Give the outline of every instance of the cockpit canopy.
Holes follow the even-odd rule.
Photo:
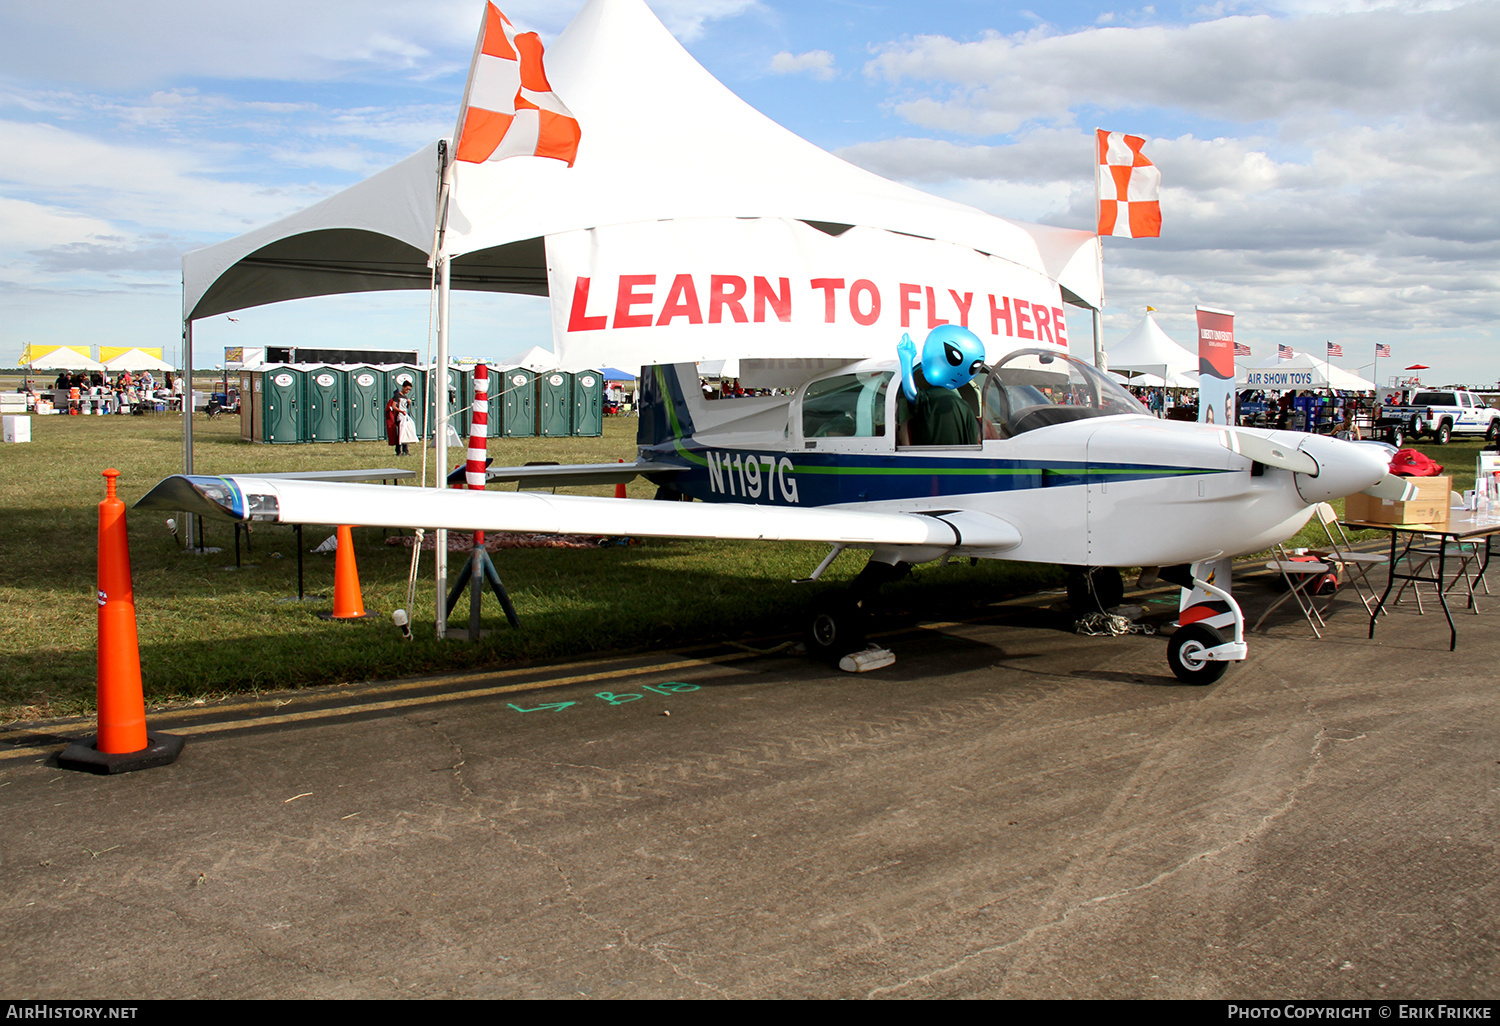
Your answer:
[[[979,412],[982,439],[1005,439],[1040,427],[1081,419],[1122,414],[1150,415],[1123,387],[1091,365],[1054,350],[1028,349],[1011,353],[958,392]],[[904,397],[892,393],[893,371],[874,368],[820,379],[806,386],[801,402],[802,433],[805,438],[877,438],[887,434],[888,402],[905,403]]]
[[[982,393],[983,437],[1006,438],[1049,425],[1090,418],[1126,414],[1150,415],[1148,411],[1122,386],[1091,365],[1064,354],[1042,348],[1013,351],[987,373]]]

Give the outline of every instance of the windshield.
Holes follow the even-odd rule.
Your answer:
[[[890,371],[841,375],[815,382],[807,387],[802,407],[804,437],[872,437],[885,435],[885,411],[887,388],[893,376]]]
[[[1455,395],[1450,392],[1418,392],[1412,401],[1412,405],[1443,405],[1447,406],[1458,405]]]
[[[1073,420],[1124,414],[1149,415],[1147,410],[1118,384],[1092,366],[1061,353],[1039,349],[1015,351],[989,371],[983,391],[984,438],[1005,438],[1041,427]]]

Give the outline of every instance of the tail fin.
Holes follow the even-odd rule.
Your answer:
[[[696,365],[690,364],[653,365],[643,368],[641,381],[639,421],[637,443],[642,448],[664,447],[672,448],[674,442],[693,435],[695,429],[683,381],[691,381],[691,387],[697,388]]]

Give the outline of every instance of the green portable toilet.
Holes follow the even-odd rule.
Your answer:
[[[468,436],[470,413],[468,409],[472,396],[472,384],[462,368],[451,366],[447,370],[447,378],[449,391],[448,406],[449,411],[448,420],[461,439]],[[436,392],[428,397],[429,422],[435,417],[436,401]]]
[[[499,413],[491,416],[491,434],[496,437],[533,437],[536,432],[536,394],[535,373],[523,367],[515,367],[491,373],[492,389],[498,384],[501,390],[498,396],[492,395],[490,409]]]
[[[409,365],[399,365],[385,369],[387,401],[397,395],[402,384],[409,382],[413,385],[410,408],[410,413],[415,423],[416,432],[419,438],[424,438],[427,419],[423,403],[423,398],[426,374],[421,368]],[[384,430],[384,408],[382,405],[381,424],[382,437]]]
[[[576,372],[573,376],[572,407],[572,433],[576,436],[602,437],[604,383],[602,374],[594,369]]]
[[[347,371],[347,394],[345,430],[345,437],[352,441],[385,441],[384,408],[386,401],[385,374],[382,369],[366,366],[352,366]]]
[[[553,370],[537,375],[539,435],[543,437],[566,437],[572,435],[572,377],[568,372]]]
[[[345,425],[346,417],[346,374],[342,368],[324,365],[307,367],[304,372],[305,404],[308,441],[321,443],[346,441]]]
[[[304,440],[303,375],[299,369],[288,364],[268,368],[260,373],[260,392],[257,397],[261,403],[261,441],[272,444],[295,444]]]

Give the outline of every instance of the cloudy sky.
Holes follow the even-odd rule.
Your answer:
[[[1229,309],[1258,360],[1282,342],[1321,353],[1326,339],[1344,344],[1343,367],[1367,370],[1375,341],[1394,346],[1381,378],[1412,362],[1432,365],[1428,382],[1500,380],[1500,4],[1425,0],[1255,0],[1125,7],[1083,0],[1017,6],[986,0],[653,0],[650,6],[704,66],[755,107],[813,142],[873,171],[1011,218],[1089,229],[1093,224],[1092,129],[1142,134],[1163,178],[1163,237],[1105,240],[1106,344],[1133,328],[1149,303],[1170,335],[1191,345],[1195,304]],[[255,5],[209,0],[72,1],[0,7],[0,364],[14,362],[25,342],[178,347],[181,253],[286,215],[355,182],[452,130],[479,16],[480,0],[260,0]],[[224,345],[313,344],[427,348],[428,302],[420,292],[297,300],[203,321],[195,332],[201,367]],[[463,294],[454,301],[454,353],[499,359],[548,341],[545,300]],[[519,27],[553,38],[582,0],[510,0],[500,5]]]

